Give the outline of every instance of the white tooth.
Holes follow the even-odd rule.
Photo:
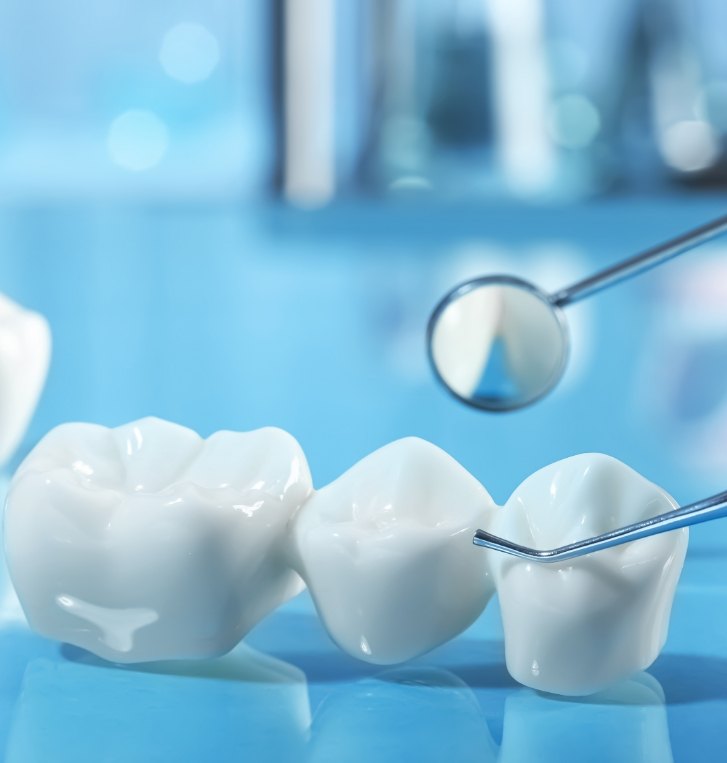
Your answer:
[[[0,294],[0,464],[5,463],[15,451],[23,437],[34,412],[45,381],[50,360],[51,338],[49,326],[45,318],[36,312],[26,310],[5,296]]]
[[[476,527],[488,524],[494,505],[485,488],[451,457],[432,444],[414,437],[393,442],[365,458],[334,482],[316,493],[303,507],[292,524],[297,568],[309,587],[319,613],[332,638],[351,655],[373,663],[388,664],[404,661],[427,651],[459,634],[477,618],[494,591],[485,556],[471,542]]]
[[[281,430],[269,428],[246,433],[218,432],[205,441],[189,429],[151,417],[113,430],[90,424],[66,424],[50,432],[22,463],[11,484],[6,510],[5,535],[9,571],[30,625],[42,634],[83,647],[107,659],[124,662],[209,656],[227,652],[267,613],[301,589],[301,579],[286,564],[283,538],[289,519],[312,490],[309,468],[297,441]]]
[[[590,694],[651,665],[665,643],[673,597],[687,548],[688,531],[684,529],[647,538],[556,565],[532,563],[493,552],[489,556],[496,576],[504,627],[507,668],[515,680],[536,689],[566,695]],[[494,520],[492,532],[521,544],[541,548],[557,547],[671,510],[676,504],[665,492],[616,459],[600,454],[583,454],[553,464],[526,478]]]

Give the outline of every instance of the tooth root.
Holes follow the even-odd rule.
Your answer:
[[[574,695],[591,694],[651,665],[665,642],[672,600],[685,555],[688,536],[687,530],[679,530],[560,564],[544,565],[515,559],[492,552],[490,558],[497,582],[505,634],[506,660],[509,673],[522,684],[548,692]],[[675,503],[667,494],[622,463],[600,454],[586,454],[555,463],[526,479],[495,518],[493,532],[521,544],[544,548],[559,546],[672,509]]]
[[[212,449],[192,431],[157,419],[144,419],[114,431],[91,425],[66,425],[49,433],[29,455],[12,480],[7,502],[5,536],[9,572],[30,625],[39,633],[83,647],[107,659],[122,662],[213,656],[229,651],[263,617],[300,589],[300,578],[287,564],[284,537],[289,520],[312,490],[309,470],[299,444],[287,433],[274,429],[212,437]]]
[[[425,652],[457,635],[476,619],[494,592],[485,554],[471,544],[475,528],[488,524],[495,505],[485,489],[456,461],[435,446],[414,437],[392,443],[370,455],[306,502],[294,520],[293,539],[297,569],[308,585],[320,615],[332,638],[347,652],[363,660],[384,665],[401,662]]]

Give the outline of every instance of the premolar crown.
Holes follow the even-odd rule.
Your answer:
[[[688,530],[684,529],[643,539],[560,564],[537,564],[490,552],[496,577],[504,626],[507,668],[518,682],[537,689],[565,695],[591,694],[650,666],[665,643],[673,598],[687,548]],[[530,476],[517,489],[495,519],[493,532],[523,545],[545,548],[560,546],[674,509],[677,505],[670,496],[623,463],[603,454],[583,454],[552,464]]]
[[[413,658],[456,636],[478,617],[495,591],[485,557],[471,544],[475,528],[489,524],[496,505],[482,485],[448,454],[422,439],[407,438],[392,443],[372,453],[308,500],[294,520],[293,535],[295,566],[308,585],[320,615],[334,642],[358,659],[380,664],[393,664]]]

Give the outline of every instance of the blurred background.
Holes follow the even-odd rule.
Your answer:
[[[216,430],[281,425],[302,443],[318,487],[326,484],[374,449],[407,434],[425,437],[452,453],[503,503],[522,479],[553,460],[588,451],[612,453],[686,503],[727,486],[727,242],[718,242],[567,310],[573,333],[573,359],[558,390],[532,408],[497,416],[465,408],[438,387],[426,362],[425,329],[430,311],[445,292],[468,277],[497,272],[518,274],[549,290],[559,289],[618,259],[727,212],[727,4],[718,0],[450,0],[182,0],[172,3],[108,0],[0,0],[0,291],[49,317],[55,349],[45,392],[14,466],[50,427],[73,419],[115,426],[148,414],[169,418],[208,435]],[[667,693],[674,760],[692,760],[696,742],[722,751],[727,663],[678,655],[656,672]],[[678,650],[712,654],[715,612],[723,610],[727,521],[694,529],[673,628]],[[25,665],[41,646],[5,646],[0,742],[8,735]],[[490,715],[501,713],[487,698],[511,690],[496,653],[500,673],[480,673],[481,641],[472,641],[467,664]],[[314,645],[319,694],[339,679],[339,659],[322,632]],[[269,650],[277,629],[297,642],[315,626],[308,599],[306,621],[287,629],[274,617],[256,645]],[[84,739],[61,712],[58,738]],[[83,729],[93,693],[84,690],[77,714]],[[27,680],[31,700],[34,680],[59,682],[42,667]],[[40,744],[48,727],[45,719],[23,743]],[[115,713],[104,728],[125,735]],[[124,687],[117,707],[133,709]]]
[[[724,212],[727,177],[727,48],[723,43],[727,6],[716,0],[616,0],[603,6],[560,0],[460,0],[448,3],[407,0],[258,0],[173,3],[0,0],[0,286],[9,296],[49,316],[55,347],[49,381],[23,452],[53,425],[73,418],[115,425],[149,413],[173,419],[203,432],[278,424],[302,440],[319,485],[333,479],[364,454],[394,438],[418,433],[451,451],[503,502],[521,478],[548,462],[584,450],[606,451],[628,462],[685,501],[723,487],[727,459],[727,251],[719,242],[571,309],[574,355],[564,385],[536,407],[499,417],[464,409],[437,387],[426,361],[424,334],[428,314],[444,292],[469,276],[511,272],[554,290],[626,255]]]
[[[616,0],[599,8],[569,0],[455,0],[447,3],[406,0],[292,0],[157,4],[134,2],[71,0],[61,6],[48,0],[0,2],[0,190],[5,198],[38,200],[120,198],[199,201],[280,197],[307,207],[346,197],[386,198],[408,194],[482,201],[509,197],[568,201],[607,192],[643,191],[678,186],[720,185],[725,179],[725,134],[727,130],[727,50],[722,42],[727,9],[719,0]]]

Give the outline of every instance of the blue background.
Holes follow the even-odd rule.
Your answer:
[[[727,339],[713,331],[701,335],[669,296],[692,272],[724,254],[716,244],[568,311],[574,330],[574,365],[556,393],[531,409],[499,417],[465,409],[436,386],[425,362],[424,329],[428,313],[444,291],[497,252],[498,263],[522,274],[556,280],[559,267],[574,280],[626,254],[724,212],[724,197],[615,198],[570,208],[525,208],[515,205],[443,207],[418,203],[338,205],[310,214],[268,204],[240,207],[7,207],[0,211],[0,287],[9,296],[46,314],[53,329],[54,355],[47,386],[22,452],[54,425],[74,419],[114,426],[151,413],[208,433],[280,425],[302,442],[317,486],[325,485],[370,451],[400,436],[419,435],[446,449],[482,481],[500,504],[529,473],[554,460],[585,451],[610,452],[686,503],[725,487],[719,435],[708,428],[726,403]],[[694,530],[666,649],[645,678],[588,703],[544,697],[514,684],[505,671],[498,610],[494,602],[468,633],[400,670],[381,671],[339,653],[321,628],[305,593],[262,623],[237,651],[218,662],[122,669],[34,636],[18,620],[3,572],[0,640],[0,746],[8,761],[283,760],[444,760],[557,761],[722,759],[727,741],[727,576],[727,522]]]

